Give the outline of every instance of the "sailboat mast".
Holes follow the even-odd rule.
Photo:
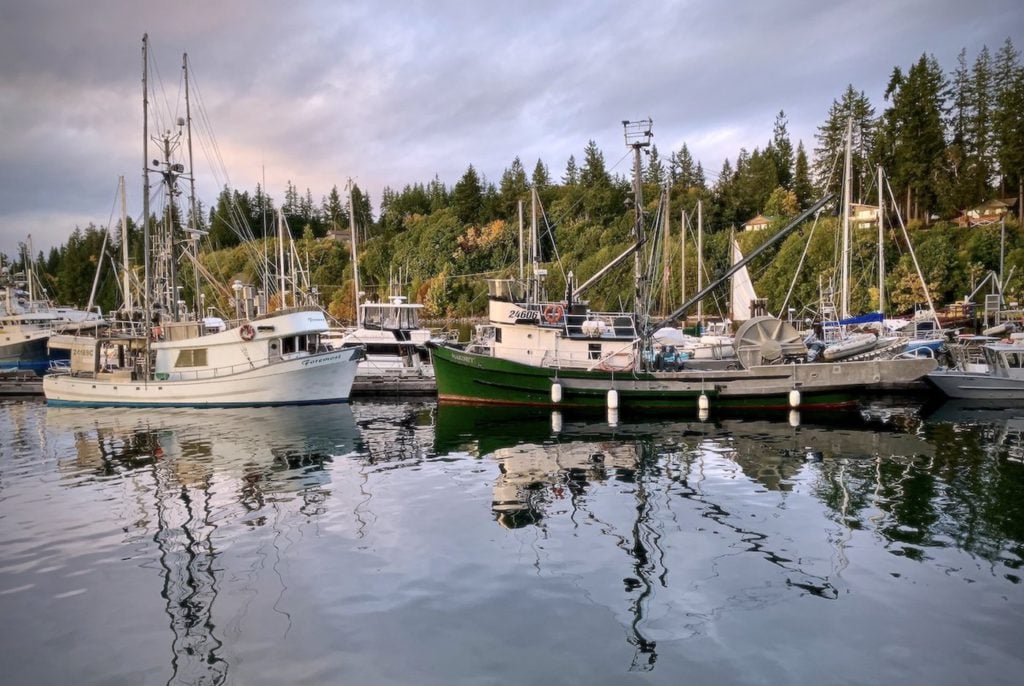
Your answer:
[[[530,246],[531,266],[532,270],[530,291],[528,295],[531,302],[536,302],[539,298],[538,276],[539,264],[538,235],[537,206],[537,191],[534,186],[531,193],[531,213]]]
[[[703,223],[702,200],[698,200],[697,207],[697,262],[696,269],[697,273],[696,288],[699,293],[702,289],[703,285]],[[696,314],[697,318],[698,333],[701,333],[703,326],[703,312],[702,301],[698,300],[696,304],[697,310]]]
[[[681,283],[681,294],[680,301],[685,301],[686,297],[686,267],[685,263],[686,245],[686,235],[687,221],[685,209],[680,209],[681,229],[680,241]],[[685,321],[685,313],[684,318]]]
[[[879,313],[884,315],[885,311],[885,270],[884,247],[884,219],[885,215],[884,204],[883,173],[882,165],[878,165],[877,170],[878,196],[879,201],[878,214],[878,297]]]
[[[279,309],[285,309],[287,300],[286,293],[286,283],[284,253],[284,224],[283,211],[279,208],[278,215],[278,263],[279,285]]]
[[[354,291],[354,315],[357,326],[359,322],[360,288],[358,267],[357,246],[357,238],[355,218],[354,193],[353,189],[354,185],[350,178],[348,191],[349,195],[350,221],[351,245],[351,255],[353,271]]]
[[[122,283],[124,298],[124,306],[126,311],[130,313],[133,309],[133,305],[130,284],[129,246],[128,235],[125,179],[123,175],[119,177],[119,192],[121,204],[121,237],[122,259]]]
[[[841,267],[841,304],[840,319],[847,319],[850,315],[849,302],[850,238],[850,229],[849,218],[852,193],[852,116],[847,121],[847,131],[844,158],[844,179],[842,209],[842,244]]]
[[[198,264],[199,220],[197,212],[191,128],[192,121],[190,107],[189,70],[187,53],[183,53],[182,66],[184,77],[184,92],[186,112],[186,130],[188,161],[188,170],[190,186],[189,199],[190,214],[188,225],[192,239],[191,244],[194,252],[193,257]],[[199,271],[193,267],[192,271],[194,278],[193,305],[197,322],[202,316],[200,301]]]
[[[665,201],[663,215],[664,220],[663,225],[664,236],[661,245],[664,245],[663,254],[663,265],[662,288],[661,308],[660,312],[663,314],[668,311],[669,296],[671,273],[669,244],[670,230],[670,194],[667,186],[663,189]]]
[[[148,132],[148,34],[144,34],[143,39],[143,156],[143,244],[144,266],[144,304],[145,326],[149,326],[152,322],[152,301],[150,282],[150,211],[149,206],[150,186],[149,179]],[[148,348],[148,335],[147,337],[147,352]]]

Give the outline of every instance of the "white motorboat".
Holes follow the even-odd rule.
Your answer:
[[[979,371],[976,365],[970,371],[963,369],[936,370],[925,376],[926,380],[949,398],[978,400],[996,404],[1024,402],[1024,334],[1013,334],[1009,342],[997,342],[987,343],[981,346],[986,366],[985,371]]]

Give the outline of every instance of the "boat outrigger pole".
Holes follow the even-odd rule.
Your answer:
[[[706,296],[767,249],[789,234],[798,226],[834,199],[834,194],[828,194],[802,213],[763,244],[730,267],[723,275],[698,292],[665,318],[651,326],[648,333],[668,325],[674,320],[683,314],[691,307]]]

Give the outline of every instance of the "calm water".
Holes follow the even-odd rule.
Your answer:
[[[433,403],[354,402],[351,406],[235,411],[104,411],[60,409],[30,401],[0,403],[0,680],[5,684],[633,684],[734,684],[1021,683],[1024,679],[1024,421],[1012,413],[942,407],[935,414],[875,408],[865,421],[828,425],[762,421],[564,422],[556,435],[550,416],[438,407]]]

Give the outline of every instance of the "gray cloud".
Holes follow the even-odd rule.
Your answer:
[[[878,108],[889,72],[929,51],[949,69],[962,46],[973,56],[983,43],[994,50],[1024,27],[1024,13],[1013,0],[876,2],[666,2],[607,3],[317,2],[284,4],[260,1],[176,2],[169,16],[155,3],[50,1],[7,4],[0,9],[0,201],[0,252],[9,252],[31,231],[41,246],[62,242],[74,226],[106,222],[117,175],[126,174],[133,214],[140,203],[140,37],[148,30],[163,89],[173,96],[179,87],[181,51],[187,51],[197,74],[194,84],[212,123],[232,184],[250,190],[265,177],[269,193],[280,201],[288,180],[319,198],[351,176],[378,201],[381,189],[433,178],[454,184],[470,162],[492,182],[517,155],[530,170],[539,157],[558,178],[570,153],[580,157],[588,139],[597,141],[610,165],[624,156],[620,120],[653,116],[657,145],[665,156],[685,142],[709,172],[717,172],[723,158],[767,143],[776,112],[786,110],[791,136],[813,149],[813,131],[848,83],[866,92]],[[202,178],[201,199],[211,204],[224,178]]]

